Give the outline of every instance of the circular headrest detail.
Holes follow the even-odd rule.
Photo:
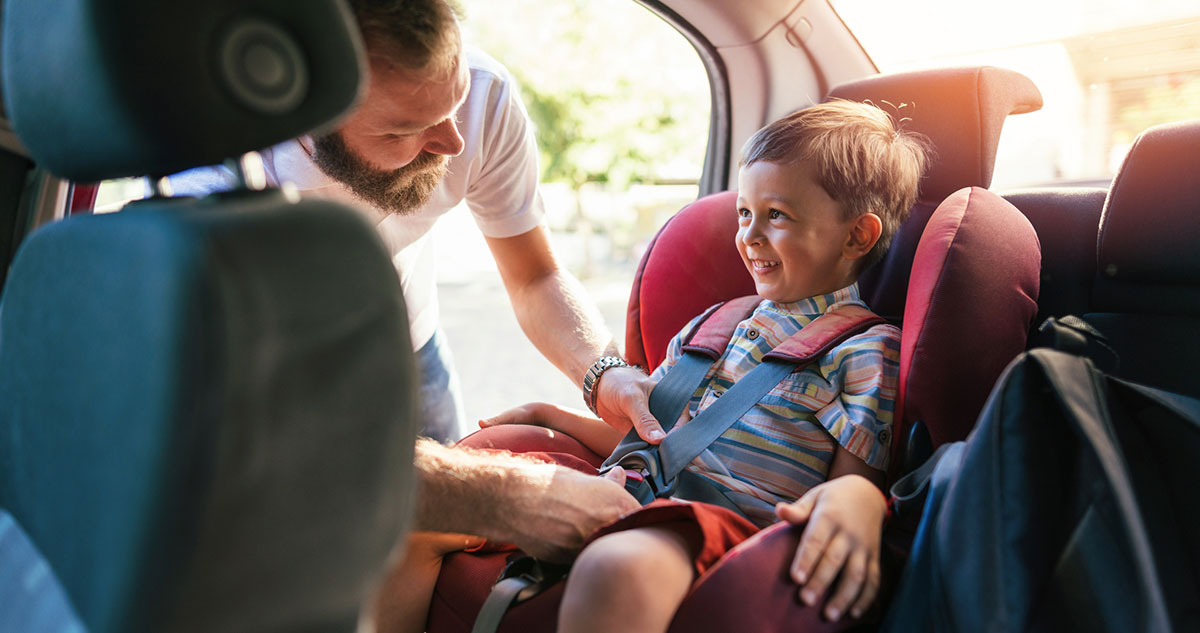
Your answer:
[[[268,114],[285,114],[298,108],[306,96],[309,83],[309,73],[300,47],[288,33],[276,25],[254,18],[242,18],[225,32],[218,47],[221,61],[220,70],[225,85],[239,102],[257,112]]]

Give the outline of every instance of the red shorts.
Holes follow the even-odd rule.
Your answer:
[[[669,500],[656,500],[650,504],[597,530],[589,539],[588,544],[602,536],[626,530],[649,527],[672,530],[683,538],[694,555],[693,562],[697,578],[701,576],[725,554],[757,532],[758,528],[742,516],[722,507],[704,503]]]

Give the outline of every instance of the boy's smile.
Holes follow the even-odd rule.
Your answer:
[[[872,238],[864,251],[855,234],[858,219],[844,220],[840,207],[817,182],[814,165],[807,161],[789,165],[762,161],[742,168],[739,177],[737,248],[754,280],[757,293],[764,298],[781,303],[788,303],[835,291],[853,283],[857,279],[856,261],[875,243]]]

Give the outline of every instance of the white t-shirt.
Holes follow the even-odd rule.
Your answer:
[[[534,229],[542,220],[545,211],[538,189],[538,160],[536,144],[517,88],[506,68],[480,50],[468,49],[466,55],[471,77],[468,94],[456,117],[464,143],[463,152],[449,161],[447,174],[424,207],[412,214],[402,216],[386,213],[357,199],[345,187],[323,174],[313,163],[298,140],[293,139],[261,151],[269,185],[292,182],[305,197],[333,199],[360,210],[374,222],[398,272],[407,304],[414,349],[422,346],[434,335],[438,321],[435,260],[430,230],[439,217],[465,200],[484,236],[499,238],[516,236]],[[235,175],[223,165],[190,170],[171,177],[172,189],[180,195],[199,195],[233,188]]]

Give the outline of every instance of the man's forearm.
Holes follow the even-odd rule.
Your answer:
[[[531,342],[561,371],[576,384],[581,385],[584,374],[597,359],[606,355],[619,355],[619,346],[603,322],[603,318],[594,302],[589,299],[581,284],[566,271],[559,270],[532,281],[524,288],[513,290],[513,305],[519,323]]]
[[[511,514],[511,498],[519,494],[534,493],[548,486],[553,477],[554,466],[505,453],[494,454],[450,448],[429,440],[418,440],[416,447],[414,465],[418,481],[417,498],[417,512],[414,524],[415,530],[466,533],[510,542],[515,536],[503,525],[506,514]]]

